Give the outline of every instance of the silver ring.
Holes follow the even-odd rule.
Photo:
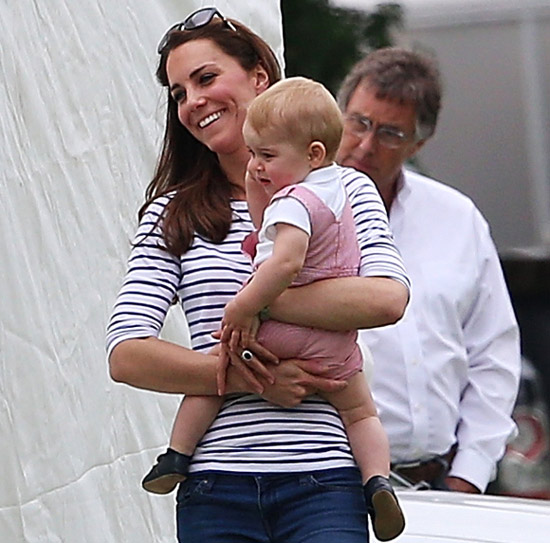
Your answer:
[[[243,361],[248,362],[252,361],[254,356],[252,352],[250,350],[246,349],[244,350],[243,350],[240,356]]]

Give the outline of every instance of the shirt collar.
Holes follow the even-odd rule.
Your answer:
[[[401,169],[396,181],[396,190],[395,195],[394,202],[397,201],[402,202],[409,195],[411,191],[410,186],[405,175],[406,171],[405,169]]]
[[[390,221],[393,224],[396,219],[396,216],[400,216],[405,202],[411,191],[410,187],[405,174],[405,170],[402,168],[396,180],[396,185],[395,194],[391,206],[388,213]]]
[[[335,162],[330,165],[316,170],[309,173],[306,177],[308,182],[319,183],[323,183],[327,181],[333,181],[334,177],[338,175],[338,167]]]

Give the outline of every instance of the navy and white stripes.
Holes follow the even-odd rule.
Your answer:
[[[252,271],[251,261],[241,251],[241,241],[253,229],[245,201],[232,201],[233,221],[229,234],[219,245],[196,235],[190,249],[179,259],[163,250],[158,219],[169,199],[166,195],[150,205],[139,226],[129,261],[128,271],[114,308],[107,332],[107,346],[108,354],[120,342],[130,338],[158,336],[170,305],[176,294],[180,300],[188,322],[193,349],[206,353],[215,343],[210,334],[219,327],[225,305],[235,294]],[[208,469],[248,473],[312,470],[354,465],[343,426],[334,408],[318,397],[309,398],[296,409],[284,409],[273,405],[254,395],[235,395],[227,399],[218,417],[204,437],[193,458],[192,471]],[[409,285],[400,256],[393,242],[384,208],[376,188],[368,178],[354,170],[341,168],[342,178],[347,189],[356,222],[361,253],[361,276],[389,276]]]

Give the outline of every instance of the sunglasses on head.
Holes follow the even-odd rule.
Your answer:
[[[167,45],[170,35],[175,31],[181,31],[192,30],[203,27],[209,24],[215,16],[218,16],[227,27],[233,31],[237,31],[236,27],[214,7],[209,7],[205,8],[202,8],[190,14],[183,22],[179,22],[175,24],[168,29],[159,43],[156,53],[160,54]]]

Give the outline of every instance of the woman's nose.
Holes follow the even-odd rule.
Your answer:
[[[195,90],[190,88],[187,93],[187,105],[192,109],[204,105],[206,101],[206,99],[204,95],[200,89]]]

